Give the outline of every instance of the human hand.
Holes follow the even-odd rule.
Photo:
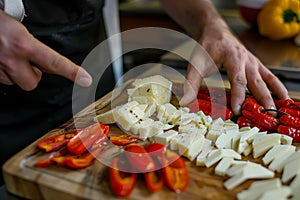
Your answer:
[[[196,98],[197,91],[199,90],[203,78],[212,74],[223,67],[226,69],[229,81],[231,85],[231,104],[233,112],[236,114],[240,113],[241,106],[245,98],[246,90],[247,88],[255,98],[266,108],[275,108],[275,106],[272,95],[276,96],[281,99],[285,99],[289,98],[287,90],[278,78],[273,74],[250,52],[238,40],[226,27],[220,27],[212,24],[203,28],[203,32],[199,41],[204,48],[216,64],[217,68],[209,65],[210,61],[206,60],[201,53],[197,54],[197,48],[194,52],[192,56],[193,63],[197,63],[195,66],[189,65],[187,73],[186,81],[184,85],[184,97],[180,100],[180,105],[186,105]]]
[[[16,84],[24,90],[29,91],[35,89],[41,79],[42,72],[60,75],[71,80],[80,85],[86,87],[92,84],[92,78],[84,69],[75,64],[65,57],[62,56],[33,37],[21,23],[6,14],[0,10],[0,20],[1,24],[0,35],[0,83],[8,85]]]

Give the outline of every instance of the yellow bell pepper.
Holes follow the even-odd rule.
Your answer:
[[[297,35],[300,31],[300,0],[269,0],[264,6],[258,15],[258,29],[260,34],[267,37],[271,39],[278,40],[291,38]]]

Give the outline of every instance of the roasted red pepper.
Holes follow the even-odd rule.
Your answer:
[[[127,165],[129,164],[125,162],[127,161],[122,161],[117,157],[112,160],[112,162],[109,170],[110,184],[111,188],[115,195],[122,198],[125,198],[129,196],[133,190],[135,186],[137,178],[137,174],[135,173],[126,172],[122,171],[123,166],[121,165]]]
[[[116,145],[120,146],[124,146],[135,142],[139,139],[137,138],[139,137],[127,134],[122,134],[124,135],[114,135],[110,136],[110,142],[111,142]]]
[[[281,125],[279,125],[277,129],[277,132],[283,134],[287,135],[291,137],[292,137],[294,142],[300,142],[300,129],[297,129],[292,127]]]
[[[155,170],[155,164],[152,158],[149,154],[145,149],[144,147],[138,144],[133,143],[133,144],[126,145],[124,149],[125,150],[125,154],[128,160],[138,172],[142,172],[142,173],[146,172],[150,172]]]
[[[232,115],[232,111],[225,105],[217,103],[212,103],[212,102],[200,99],[196,99],[190,104],[188,106],[191,112],[198,112],[200,109],[205,115],[209,115],[214,119],[219,118],[219,117],[226,120],[229,119]]]
[[[246,97],[244,101],[241,109],[243,110],[247,110],[253,112],[261,112],[263,110],[263,106],[259,105],[257,101],[252,97]]]
[[[237,122],[238,126],[241,127],[251,127],[251,128],[255,127],[259,128],[260,131],[266,131],[266,129],[262,127],[253,121],[243,116],[239,116]]]
[[[181,193],[182,192],[188,187],[189,183],[189,176],[188,171],[186,165],[184,161],[176,152],[169,150],[167,150],[165,156],[165,160],[166,164],[163,165],[167,166],[163,168],[164,178],[166,185],[173,191],[177,193]]]
[[[101,123],[95,123],[79,131],[77,135],[70,140],[67,144],[67,149],[68,147],[69,151],[77,155],[84,153],[84,152],[94,144],[98,140],[104,141],[104,139],[108,137],[104,134],[106,134],[108,127],[109,126],[104,125]]]
[[[162,160],[165,155],[166,151],[166,147],[164,145],[157,143],[152,143],[150,144],[149,144],[145,147],[146,151],[150,154],[153,159],[155,163],[155,168],[156,170],[152,172],[148,172],[144,174],[145,179],[147,188],[151,191],[157,191],[163,188],[164,184],[164,180],[162,168],[165,166],[162,166]]]
[[[67,148],[63,148],[58,151],[50,153],[51,154],[46,157],[47,158],[42,159],[35,163],[35,166],[38,167],[47,167],[55,163],[55,160],[54,159],[59,157],[63,157],[68,154],[69,154],[69,152]]]
[[[273,131],[277,129],[278,125],[278,120],[273,116],[266,113],[254,112],[253,112],[246,110],[242,110],[242,115],[247,118],[254,122],[255,123],[269,131]]]
[[[294,117],[300,117],[300,110],[294,109],[292,108],[282,107],[278,110],[280,111],[288,114]]]
[[[72,137],[74,137],[77,133],[77,131],[76,130],[72,130],[68,132],[55,135],[41,139],[37,144],[37,146],[38,148],[47,152],[50,152],[55,151],[66,145]]]
[[[282,115],[279,119],[280,124],[284,125],[298,129],[300,129],[300,118],[291,116],[292,115]]]
[[[282,107],[290,107],[292,103],[293,104],[294,104],[294,100],[290,99],[286,99],[282,100],[274,100],[275,105],[277,109],[280,109]]]

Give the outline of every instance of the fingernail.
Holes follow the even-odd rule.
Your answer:
[[[241,112],[241,105],[236,105],[233,111],[234,111],[235,114],[239,115]]]
[[[81,69],[78,72],[77,82],[80,86],[85,87],[87,87],[91,85],[92,83],[92,78],[85,70]]]
[[[89,77],[80,77],[78,81],[78,83],[80,86],[87,87],[91,85],[92,81],[93,80]]]
[[[184,95],[179,102],[180,107],[181,106],[185,106],[191,102],[192,102],[194,98],[193,98],[189,95]]]

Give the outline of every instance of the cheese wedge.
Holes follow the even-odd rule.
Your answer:
[[[274,172],[273,172],[262,166],[258,164],[255,165],[251,164],[252,165],[247,165],[244,167],[243,168],[240,173],[237,174],[232,177],[224,182],[224,185],[226,189],[230,190],[234,188],[239,185],[245,181],[249,179],[272,178],[275,176]]]
[[[230,130],[225,131],[225,133],[223,133],[218,137],[217,138],[215,142],[216,147],[220,149],[224,148],[227,149],[232,149],[232,144],[233,138],[234,138],[238,135],[240,134],[238,130],[232,129],[233,130],[228,131]]]
[[[279,134],[268,134],[266,135],[259,135],[255,136],[255,137],[252,144],[253,148],[253,157],[256,158],[257,158],[263,155],[270,149],[275,145],[281,143],[281,135]]]
[[[201,150],[200,154],[197,156],[196,163],[197,166],[205,166],[204,160],[205,161],[207,159],[207,155],[213,150],[212,141],[207,139],[204,139],[204,143]]]
[[[164,132],[155,136],[154,135],[154,140],[158,143],[162,144],[166,146],[169,145],[170,141],[174,136],[178,135],[178,132],[174,130],[171,130]]]
[[[300,174],[297,174],[295,178],[293,180],[290,185],[290,187],[292,190],[293,197],[295,195],[299,195],[300,198],[300,190],[299,192],[300,184]]]
[[[255,127],[251,128],[251,129],[247,131],[243,131],[241,132],[240,130],[240,138],[239,143],[237,148],[237,152],[241,154],[242,153],[243,153],[246,147],[252,142],[255,135],[259,133],[259,129],[256,127]]]
[[[292,146],[292,148],[288,149],[285,153],[280,156],[277,156],[275,160],[273,160],[271,164],[267,167],[273,171],[275,171],[281,173],[283,169],[284,166],[288,163],[294,160],[300,159],[300,153],[299,149],[298,152],[295,152],[295,150]]]
[[[259,200],[276,200],[274,199],[283,200],[288,199],[288,198],[291,194],[292,193],[290,188],[286,186],[282,186],[282,187],[275,189],[268,190],[261,195],[258,199]]]
[[[244,191],[238,193],[237,196],[238,200],[256,200],[260,196],[266,191],[277,189],[281,188],[282,186],[281,182],[279,178],[274,178],[274,179],[258,181],[252,183],[248,190],[244,190]]]
[[[183,134],[178,134],[171,138],[170,141],[170,149],[173,150],[177,150],[179,149],[178,145],[178,141],[182,139],[188,134],[184,133],[181,133]]]
[[[277,157],[281,157],[281,155],[285,155],[285,153],[289,150],[287,149],[293,148],[295,151],[295,147],[294,147],[290,145],[286,145],[276,144],[278,145],[274,145],[265,155],[262,160],[265,165],[267,165],[271,162]]]
[[[196,133],[189,133],[191,134],[186,134],[184,138],[182,138],[179,140],[178,141],[178,148],[179,152],[181,155],[185,155],[186,157],[188,150],[195,140],[197,140],[197,138],[202,137],[204,136],[202,135],[200,135]]]
[[[203,134],[197,134],[197,135],[191,145],[185,153],[184,156],[185,156],[191,161],[192,161],[198,156],[201,151],[204,144],[205,139]]]
[[[218,162],[223,158],[227,157],[231,157],[237,159],[241,159],[241,155],[234,151],[235,150],[229,149],[217,149],[210,152],[207,158],[204,162],[206,167],[210,167]]]
[[[282,182],[285,183],[286,183],[296,176],[298,174],[300,174],[300,159],[296,159],[298,160],[294,160],[288,163],[284,166],[282,177]]]
[[[222,158],[222,159],[215,168],[215,174],[221,176],[225,176],[226,174],[226,172],[228,169],[232,164],[234,159],[231,157],[226,157]]]

